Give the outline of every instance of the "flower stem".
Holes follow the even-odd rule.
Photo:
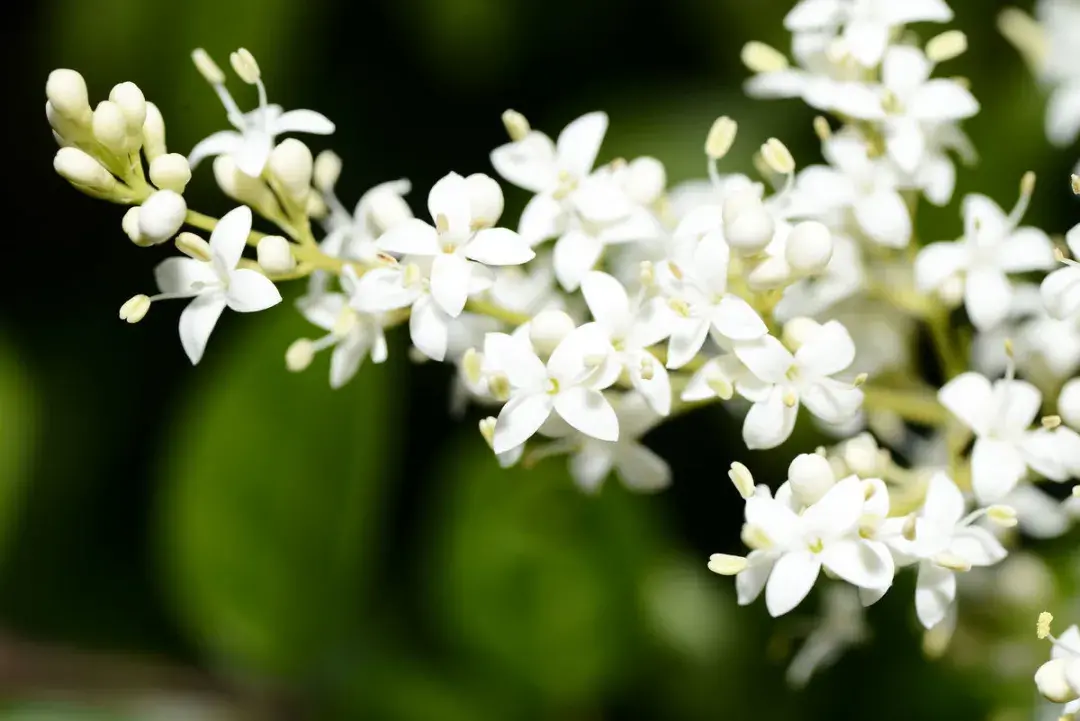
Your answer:
[[[948,312],[943,309],[936,309],[926,315],[926,322],[929,329],[934,348],[946,380],[952,379],[963,372],[966,365],[959,351],[951,332]]]
[[[949,421],[950,416],[947,410],[940,404],[932,393],[921,391],[905,391],[878,387],[865,384],[862,388],[864,395],[864,407],[871,411],[886,411],[895,413],[907,421],[924,425],[943,426]]]

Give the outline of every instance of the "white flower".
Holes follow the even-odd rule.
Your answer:
[[[864,67],[874,67],[882,60],[894,28],[917,22],[950,22],[954,14],[943,0],[828,0],[802,0],[785,16],[784,27],[795,33],[812,33],[833,32],[842,27],[840,34],[845,49]]]
[[[826,423],[838,424],[851,420],[861,407],[863,392],[851,384],[830,377],[846,370],[855,358],[855,346],[846,328],[838,322],[832,321],[815,327],[793,355],[776,337],[768,335],[754,342],[735,344],[734,352],[754,375],[754,380],[744,381],[737,386],[738,392],[753,403],[743,425],[743,438],[750,449],[772,448],[783,443],[792,433],[800,404],[805,404],[812,413]]]
[[[258,90],[259,107],[247,113],[241,112],[235,101],[224,85],[224,75],[214,78],[208,76],[226,111],[228,120],[237,129],[216,132],[198,143],[187,157],[192,169],[204,158],[222,155],[227,155],[233,158],[239,170],[250,177],[260,176],[274,146],[276,137],[288,133],[300,132],[322,135],[332,134],[335,130],[334,124],[319,112],[303,109],[284,112],[280,105],[268,104],[266,90],[261,78],[255,77],[253,83]]]
[[[1041,78],[1052,90],[1046,114],[1046,129],[1048,137],[1055,145],[1064,146],[1071,145],[1080,133],[1080,5],[1074,0],[1042,0],[1037,7],[1037,13],[1045,34],[1045,46],[1041,54],[1042,66],[1039,70]]]
[[[1050,315],[1059,319],[1080,317],[1080,265],[1073,261],[1049,274],[1043,281],[1041,287],[1042,299]],[[1080,225],[1076,225],[1066,236],[1066,242],[1074,258],[1080,257]]]
[[[153,299],[176,298],[194,298],[180,315],[179,328],[182,345],[192,363],[197,364],[201,358],[212,330],[226,306],[237,312],[253,312],[263,310],[281,302],[281,296],[274,283],[257,271],[238,267],[253,222],[250,208],[240,206],[223,216],[211,234],[206,261],[193,258],[169,258],[155,268],[155,277],[161,293]]]
[[[976,438],[971,455],[972,487],[980,503],[993,503],[1007,495],[1025,475],[1029,467],[1046,466],[1040,459],[1039,436],[1029,430],[1040,410],[1042,396],[1038,389],[1024,381],[1005,379],[992,383],[979,373],[967,372],[949,381],[938,393],[939,401],[966,426],[974,432]]]
[[[671,469],[665,461],[641,442],[641,438],[661,419],[642,395],[635,393],[628,393],[614,399],[613,404],[618,421],[619,440],[615,442],[602,441],[586,435],[577,435],[577,450],[570,458],[569,469],[576,483],[586,492],[596,492],[613,469],[627,489],[640,492],[654,492],[667,487],[671,481]]]
[[[415,261],[406,257],[403,262],[376,267],[365,272],[357,281],[355,293],[351,294],[350,305],[361,313],[378,314],[405,307],[410,307],[409,321],[410,337],[414,346],[427,357],[437,361],[445,360],[449,344],[450,328],[454,318],[445,312],[435,300],[431,291],[430,275],[433,265],[430,258],[420,258]],[[484,278],[471,278],[470,293],[484,290],[491,282]]]
[[[977,512],[965,517],[966,505],[962,494],[950,478],[941,472],[931,479],[923,506],[915,520],[914,540],[909,543],[901,537],[895,537],[889,541],[904,554],[920,559],[916,590],[916,609],[920,622],[929,630],[944,620],[956,597],[956,570],[973,567],[994,565],[1006,557],[1006,551],[989,531],[971,524],[983,514]]]
[[[428,206],[435,227],[417,219],[402,220],[378,239],[378,247],[385,251],[431,259],[430,292],[436,303],[443,312],[452,317],[460,315],[473,288],[473,275],[491,280],[489,273],[483,265],[520,265],[533,259],[535,254],[518,234],[507,229],[484,227],[495,220],[488,218],[473,218],[473,199],[467,179],[455,173],[450,173],[435,184],[429,193]]]
[[[818,213],[825,214],[847,208],[851,209],[858,227],[866,236],[879,245],[890,248],[904,248],[909,244],[912,233],[911,215],[900,191],[900,179],[896,170],[886,159],[875,159],[871,157],[866,140],[853,133],[836,134],[823,144],[823,152],[831,166],[810,166],[799,174],[797,191],[805,196],[803,202],[817,202]]]
[[[378,253],[377,238],[399,222],[411,218],[411,213],[402,196],[409,194],[411,187],[409,181],[403,179],[379,184],[363,194],[351,214],[344,208],[331,190],[324,191],[323,196],[329,205],[330,213],[325,223],[328,233],[319,245],[323,252],[338,258],[357,260],[369,263],[374,261]]]
[[[1017,227],[1027,209],[1031,187],[1030,182],[1026,181],[1021,197],[1013,211],[1007,216],[993,200],[981,195],[969,195],[964,200],[963,208],[965,225],[964,237],[954,242],[935,242],[920,250],[915,265],[916,283],[923,292],[940,289],[947,281],[962,274],[964,278],[964,302],[970,319],[978,330],[991,329],[1006,318],[1013,295],[1013,288],[1006,274],[1050,269],[1054,264],[1053,244],[1044,232],[1032,227]]]
[[[340,388],[354,376],[365,357],[370,356],[374,364],[382,363],[387,359],[388,353],[381,315],[360,312],[349,306],[349,299],[356,291],[357,279],[354,272],[349,267],[341,277],[344,293],[319,291],[317,282],[314,278],[309,293],[297,301],[297,307],[308,321],[329,332],[325,337],[312,342],[311,351],[315,352],[333,346],[330,365],[330,384],[332,388]]]
[[[644,396],[655,412],[666,416],[671,410],[671,387],[668,374],[662,363],[648,349],[668,336],[673,314],[662,298],[654,298],[644,303],[638,302],[632,303],[621,283],[606,273],[594,271],[586,275],[582,282],[581,289],[591,314],[615,350],[614,361],[624,367],[635,389]]]
[[[601,391],[617,381],[620,367],[608,361],[615,352],[597,324],[586,324],[568,335],[556,348],[545,365],[525,338],[492,332],[485,337],[484,362],[489,372],[502,373],[509,385],[509,400],[500,412],[494,432],[493,447],[497,454],[504,453],[524,443],[538,431],[553,411],[579,432],[600,440],[614,442],[619,440],[619,427],[616,413]]]
[[[768,611],[773,617],[785,614],[800,604],[812,588],[823,566],[838,577],[862,589],[883,590],[892,584],[895,566],[890,552],[883,542],[861,538],[859,528],[866,501],[865,484],[854,475],[837,483],[816,503],[799,512],[794,508],[789,488],[781,487],[775,499],[768,496],[767,489],[760,489],[746,504],[746,530],[743,535],[761,544],[747,558],[748,566],[735,577],[740,606],[751,603],[764,587]]]
[[[722,340],[740,341],[753,340],[767,334],[767,328],[761,318],[745,300],[727,291],[730,250],[720,233],[711,233],[699,242],[683,244],[674,261],[662,265],[657,269],[664,271],[658,279],[664,292],[679,315],[673,322],[668,351],[668,368],[676,369],[685,365],[700,351],[711,331]]]

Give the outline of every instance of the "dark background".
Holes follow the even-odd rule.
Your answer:
[[[498,114],[512,106],[551,135],[583,112],[604,108],[612,120],[600,161],[650,153],[666,162],[672,182],[704,176],[701,145],[712,118],[725,113],[739,120],[742,134],[726,167],[749,172],[749,153],[771,135],[785,139],[803,165],[819,159],[808,109],[796,102],[755,102],[742,97],[739,49],[750,38],[787,46],[781,20],[791,3],[781,0],[669,0],[653,3],[606,0],[188,0],[42,0],[19,7],[5,26],[7,231],[0,317],[0,687],[5,717],[494,719],[935,718],[1030,718],[1036,701],[1030,675],[1048,651],[1030,633],[1035,613],[1076,591],[1076,536],[1032,547],[1055,562],[1057,588],[1053,595],[964,598],[963,625],[944,660],[924,659],[908,574],[869,616],[875,637],[801,691],[786,689],[782,671],[814,611],[812,602],[780,622],[768,619],[761,605],[738,610],[731,583],[704,570],[709,552],[737,552],[741,504],[724,474],[735,457],[776,486],[791,456],[814,445],[809,428],[776,453],[746,453],[735,424],[716,408],[695,412],[657,429],[647,440],[674,466],[674,488],[656,497],[631,497],[612,478],[598,499],[576,493],[559,458],[532,471],[499,472],[474,428],[478,415],[455,421],[448,415],[448,368],[408,363],[404,335],[395,331],[388,365],[365,368],[347,389],[329,390],[325,357],[299,377],[284,371],[283,351],[294,338],[314,333],[288,305],[257,316],[223,318],[198,369],[189,367],[175,334],[179,305],[161,304],[137,327],[118,322],[115,311],[131,294],[152,291],[152,267],[167,251],[132,247],[119,228],[122,209],[79,195],[51,171],[54,148],[43,113],[45,78],[52,67],[75,67],[87,77],[93,104],[119,81],[134,80],[165,115],[170,151],[182,152],[226,122],[218,101],[188,61],[191,48],[204,45],[225,68],[229,50],[247,46],[259,60],[273,103],[321,110],[338,124],[333,138],[304,138],[315,151],[332,146],[346,162],[338,193],[349,204],[377,182],[404,177],[413,181],[412,206],[421,211],[429,185],[448,171],[491,172],[487,154],[505,139]],[[984,111],[967,126],[983,158],[962,173],[958,193],[979,189],[1011,207],[1021,173],[1034,168],[1042,181],[1028,221],[1060,234],[1080,216],[1066,182],[1078,150],[1051,150],[1042,133],[1043,96],[1018,55],[994,29],[999,1],[953,0],[972,50],[942,71],[970,77]],[[207,167],[199,167],[186,195],[190,207],[216,215],[228,209]],[[960,234],[959,210],[920,210],[919,234],[930,241]],[[509,189],[508,225],[526,197]],[[230,83],[243,107],[256,101],[239,83]]]

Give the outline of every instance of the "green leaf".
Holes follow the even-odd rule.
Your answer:
[[[432,504],[442,515],[432,523],[430,578],[432,613],[441,620],[451,643],[475,662],[487,665],[491,674],[538,696],[534,702],[581,708],[597,702],[608,685],[626,677],[642,624],[638,608],[639,580],[654,558],[656,518],[650,515],[655,499],[631,497],[614,483],[597,498],[582,495],[571,482],[561,458],[532,469],[500,469],[481,445],[474,454],[459,452],[472,439],[459,441],[440,467],[445,470],[439,481],[447,497]]]
[[[23,494],[29,479],[37,435],[37,414],[36,401],[26,371],[9,345],[0,338],[0,560],[2,560],[20,508]]]
[[[350,384],[336,392],[329,388],[324,359],[304,374],[288,374],[282,356],[289,343],[311,329],[287,309],[260,318],[237,319],[257,325],[247,337],[222,353],[220,344],[199,369],[201,384],[189,397],[174,433],[173,452],[165,465],[164,523],[175,599],[184,618],[202,644],[225,659],[248,669],[277,674],[306,675],[328,661],[348,634],[349,619],[356,618],[360,586],[372,558],[380,501],[396,438],[391,369],[366,363]]]

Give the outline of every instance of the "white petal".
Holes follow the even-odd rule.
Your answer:
[[[835,538],[847,534],[856,528],[863,511],[865,500],[864,491],[861,481],[855,476],[850,476],[831,487],[823,497],[803,512],[802,519],[808,531],[825,538]]]
[[[794,32],[802,32],[823,29],[840,22],[844,15],[844,7],[839,0],[802,0],[792,8],[784,18],[784,27],[788,30]]]
[[[597,491],[613,468],[615,444],[590,443],[586,442],[578,453],[571,455],[569,462],[569,468],[571,475],[578,486],[583,490],[590,493]]]
[[[994,394],[989,380],[978,373],[966,372],[949,381],[938,393],[938,399],[950,412],[978,434],[984,434],[992,420],[994,412],[993,405]]]
[[[553,189],[557,181],[558,168],[555,163],[555,146],[549,137],[536,131],[529,133],[523,140],[504,145],[494,150],[491,155],[491,162],[498,173],[509,182],[517,186],[535,193],[542,193]]]
[[[541,194],[533,197],[528,203],[522,212],[519,220],[518,233],[533,247],[542,241],[561,235],[564,231],[566,212],[561,203],[549,195]]]
[[[1009,442],[986,437],[982,437],[975,441],[971,459],[972,486],[976,497],[982,505],[998,502],[1014,489],[1026,472],[1026,465],[1022,455],[1017,447]]]
[[[858,200],[854,207],[856,219],[863,231],[873,240],[881,245],[891,248],[903,248],[908,245],[912,232],[911,216],[902,196],[896,191],[882,189]]]
[[[926,149],[926,138],[919,121],[913,118],[904,117],[890,120],[886,126],[886,145],[890,156],[904,172],[911,174],[917,171],[923,159]]]
[[[994,427],[1005,430],[1011,438],[1030,428],[1039,412],[1042,402],[1041,392],[1031,383],[1018,380],[1000,380],[994,384],[995,407],[994,412]]]
[[[601,392],[582,387],[573,387],[561,391],[554,397],[554,408],[564,420],[580,432],[597,439],[612,442],[617,441],[619,436],[618,420],[614,410]]]
[[[617,446],[615,458],[615,467],[625,486],[631,490],[642,492],[654,492],[670,486],[671,480],[671,470],[666,461],[641,443],[622,443]]]
[[[923,507],[923,515],[936,526],[951,528],[957,524],[965,514],[966,506],[963,495],[954,482],[945,473],[937,473],[930,479]]]
[[[901,2],[890,2],[886,0],[877,4],[883,10],[891,25],[899,25],[920,22],[950,22],[953,18],[953,12],[944,0],[905,0]]]
[[[974,526],[957,529],[950,547],[951,552],[969,562],[973,566],[989,566],[998,563],[1007,556],[1007,552],[1000,542],[986,529]]]
[[[440,216],[444,216],[447,221],[450,233],[457,237],[466,238],[471,229],[471,205],[467,182],[461,175],[451,172],[436,182],[429,192],[428,201],[429,214],[433,221],[437,221]]]
[[[745,84],[744,89],[747,95],[754,98],[769,99],[792,98],[801,96],[807,85],[808,75],[804,72],[792,69],[788,70],[758,74],[748,79]]]
[[[1011,225],[1007,215],[996,202],[986,196],[979,194],[968,194],[964,199],[962,205],[966,238],[973,240],[978,236],[1001,240],[1009,230]]]
[[[553,258],[556,277],[564,289],[571,292],[577,290],[583,277],[599,262],[604,246],[596,237],[580,231],[570,231],[558,239],[555,245]]]
[[[511,266],[523,264],[535,259],[535,253],[524,239],[516,232],[502,228],[493,228],[479,231],[464,247],[463,251],[467,257],[475,261],[489,265],[498,266]]]
[[[632,324],[626,342],[631,347],[646,348],[659,343],[670,336],[676,314],[662,297],[656,297],[644,303],[632,319]]]
[[[722,294],[726,291],[730,258],[730,249],[720,232],[714,232],[706,235],[695,247],[692,261],[694,267],[683,269],[694,277],[699,278],[708,289],[716,294]]]
[[[752,551],[748,557],[748,566],[736,576],[736,586],[738,605],[743,606],[753,603],[763,590],[770,575],[775,562],[775,555],[760,551]]]
[[[1057,264],[1054,253],[1054,246],[1048,235],[1044,231],[1031,227],[1018,228],[1002,245],[1000,260],[1002,269],[1008,273],[1019,273],[1052,270]]]
[[[593,112],[580,117],[568,124],[557,139],[557,154],[559,167],[579,178],[587,175],[593,167],[608,126],[608,116],[602,112]]]
[[[413,345],[425,355],[433,360],[442,361],[445,357],[448,342],[450,318],[443,312],[428,294],[419,298],[413,305],[409,321],[410,335]]]
[[[407,255],[429,256],[438,255],[441,251],[437,232],[435,228],[421,220],[413,218],[403,220],[379,237],[377,244],[381,250]]]
[[[243,137],[243,141],[238,148],[232,155],[238,169],[246,175],[252,178],[258,178],[262,173],[273,147],[273,136],[260,131],[247,131]]]
[[[774,565],[766,587],[766,606],[771,616],[776,617],[786,614],[800,604],[810,592],[820,572],[820,562],[809,550],[784,554]]]
[[[515,388],[540,388],[547,378],[547,370],[544,364],[538,357],[527,339],[503,333],[487,333],[484,342],[484,358],[485,370],[503,372]]]
[[[928,562],[924,562],[919,565],[916,593],[916,607],[918,618],[925,628],[931,629],[943,620],[956,595],[956,579],[953,572],[936,566]]]
[[[1061,87],[1052,94],[1047,107],[1046,116],[1046,128],[1047,134],[1052,143],[1058,146],[1066,146],[1072,144],[1080,132],[1080,81],[1075,81]]]
[[[243,136],[236,131],[224,130],[213,134],[196,144],[188,156],[188,162],[192,169],[205,158],[221,155],[235,155],[243,144]]]
[[[956,81],[943,79],[935,79],[928,82],[919,89],[909,101],[906,109],[909,116],[925,121],[953,121],[971,117],[978,113],[980,108],[979,104],[971,92]]]
[[[722,337],[735,341],[751,341],[761,338],[767,334],[768,329],[764,322],[754,309],[744,299],[730,294],[723,297],[712,313],[712,323],[716,330]]]
[[[430,288],[432,296],[438,305],[451,317],[457,317],[463,310],[468,297],[471,272],[471,265],[469,261],[460,255],[442,253],[436,256],[432,265]]]
[[[783,549],[799,543],[802,526],[799,516],[781,499],[782,493],[778,491],[776,499],[767,496],[767,487],[762,486],[746,503],[745,512],[746,523],[761,530],[775,548]]]
[[[355,376],[367,351],[367,347],[362,341],[362,337],[358,334],[351,334],[346,338],[338,343],[331,354],[330,369],[330,384],[333,389],[341,388]]]
[[[645,398],[652,409],[664,417],[670,413],[672,392],[668,373],[663,364],[649,353],[643,351],[631,359],[629,370],[633,386]],[[651,369],[651,376],[647,381],[642,375],[640,359],[644,359]]]
[[[211,263],[184,257],[175,257],[164,260],[155,267],[155,279],[160,292],[172,294],[179,293],[185,293],[198,294],[191,288],[196,284],[212,284],[220,281],[213,268]]]
[[[668,348],[667,368],[674,370],[680,368],[690,362],[702,348],[709,334],[710,321],[701,319],[680,317],[673,323]]]
[[[855,359],[855,345],[847,329],[840,322],[833,320],[822,325],[803,343],[795,354],[795,360],[801,370],[809,377],[819,377],[830,376],[848,368]]]
[[[781,383],[785,381],[788,373],[795,361],[794,357],[779,340],[769,334],[755,341],[744,343],[739,343],[734,346],[734,352],[737,358],[758,378],[768,383]]]
[[[800,394],[801,401],[813,415],[827,423],[837,425],[849,422],[856,416],[862,404],[864,397],[863,391],[847,383],[828,378],[823,378],[802,388]]]
[[[419,284],[407,287],[403,283],[403,271],[399,268],[373,268],[365,273],[358,281],[350,302],[355,309],[365,312],[377,313],[411,306],[417,299],[422,291]]]
[[[282,298],[275,284],[260,272],[252,269],[241,269],[233,271],[230,276],[229,283],[226,293],[226,299],[228,307],[237,312],[255,312],[267,309],[281,302]]]
[[[936,290],[948,279],[961,271],[967,262],[968,250],[963,244],[955,242],[934,242],[921,249],[916,258],[914,266],[915,278],[918,288],[924,292]]]
[[[625,290],[620,282],[606,272],[592,271],[585,276],[581,283],[581,290],[590,312],[594,319],[610,331],[618,333],[625,332],[630,322],[630,302]]]
[[[497,420],[494,434],[493,445],[495,453],[504,453],[523,444],[535,434],[550,414],[552,407],[552,397],[545,393],[535,393],[513,397],[502,409]]]
[[[798,411],[798,404],[790,408],[783,400],[784,390],[778,387],[770,393],[766,400],[754,403],[748,412],[743,425],[743,439],[748,448],[752,450],[775,448],[788,439],[793,431]]]
[[[315,111],[303,109],[298,109],[285,112],[277,118],[273,125],[273,130],[275,135],[298,132],[322,135],[327,135],[335,132],[335,124],[322,114]]]
[[[897,45],[889,48],[882,62],[882,80],[885,86],[898,97],[905,98],[912,92],[928,81],[932,70],[932,65],[926,56],[920,49],[910,46]]]
[[[848,22],[844,29],[843,36],[846,41],[849,52],[861,65],[868,67],[874,67],[880,62],[888,45],[890,27],[879,20],[862,20],[857,18]]]
[[[950,202],[955,189],[956,179],[956,169],[954,164],[948,156],[943,154],[929,154],[924,160],[916,172],[915,179],[916,184],[922,189],[927,199],[933,204],[940,207],[945,206]]]
[[[1046,307],[1051,316],[1057,319],[1066,319],[1074,317],[1080,312],[1080,268],[1073,266],[1066,266],[1049,274],[1044,280],[1040,288],[1041,296]]]
[[[633,206],[629,196],[608,176],[598,176],[594,175],[582,181],[569,198],[581,216],[595,223],[607,224],[617,221],[628,215]]]
[[[179,323],[179,331],[182,345],[193,365],[197,364],[202,358],[209,337],[226,305],[223,293],[211,293],[194,298],[181,313]]]
[[[607,332],[598,323],[587,323],[577,328],[563,339],[551,354],[547,364],[547,374],[561,383],[567,385],[583,385],[592,389],[601,390],[610,386],[617,380],[621,371],[621,364],[615,361],[615,351],[611,344]],[[592,357],[605,359],[602,365],[598,370],[586,364],[586,360]]]
[[[965,307],[974,326],[982,332],[996,327],[1006,318],[1013,295],[1012,287],[1003,271],[997,268],[977,268],[968,272],[965,282]]]
[[[860,588],[873,589],[884,589],[892,585],[895,569],[895,565],[889,550],[881,543],[849,539],[827,545],[821,554],[821,562],[828,569],[847,582]]]
[[[241,206],[226,213],[220,220],[212,232],[209,243],[212,255],[220,262],[224,269],[230,270],[236,267],[243,253],[252,224],[252,212],[247,206]]]

